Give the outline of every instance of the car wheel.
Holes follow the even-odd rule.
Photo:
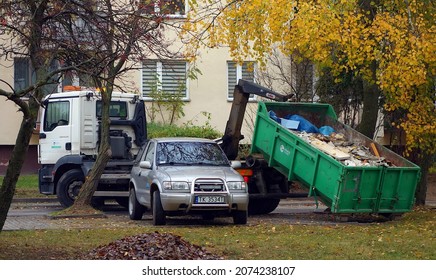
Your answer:
[[[58,199],[61,204],[65,207],[69,207],[73,205],[74,201],[79,193],[80,189],[83,184],[85,179],[83,174],[81,170],[77,169],[73,169],[64,173],[60,178],[57,184],[57,191],[56,189]]]
[[[236,211],[233,215],[233,220],[234,224],[246,224],[247,222],[248,216],[248,212],[246,211]]]
[[[137,201],[136,194],[134,188],[131,188],[129,192],[128,206],[129,216],[131,220],[141,220],[145,210],[144,206],[143,206]]]
[[[166,218],[165,213],[163,209],[160,196],[160,192],[159,191],[155,191],[153,194],[153,207],[152,205],[153,223],[155,225],[165,225],[166,223]]]

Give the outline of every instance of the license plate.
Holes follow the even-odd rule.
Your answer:
[[[196,196],[195,199],[195,203],[199,204],[204,203],[209,204],[224,203],[225,201],[225,197],[223,196]]]

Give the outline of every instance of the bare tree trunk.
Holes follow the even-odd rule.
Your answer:
[[[36,114],[25,115],[23,118],[19,132],[17,136],[15,144],[3,182],[0,189],[0,231],[2,230],[6,220],[7,216],[15,191],[17,181],[24,163],[25,159],[28,149],[31,136],[35,125],[36,119]],[[34,108],[33,108],[30,110],[39,110]]]
[[[75,210],[87,208],[92,208],[92,198],[94,193],[97,189],[100,177],[103,173],[106,166],[112,155],[111,149],[109,141],[110,128],[109,107],[110,102],[112,93],[112,88],[102,92],[102,104],[103,102],[102,111],[101,131],[101,136],[98,155],[93,167],[87,176],[85,181],[81,188],[79,193],[73,205],[71,210]]]
[[[380,90],[376,84],[370,84],[367,82],[364,83],[363,98],[363,105],[362,118],[358,126],[357,125],[357,130],[368,137],[372,139],[374,135],[375,130],[378,116],[379,106],[378,102],[380,94]]]
[[[416,160],[416,162],[421,168],[421,179],[417,186],[417,188],[415,192],[415,200],[416,198],[415,204],[418,205],[425,205],[426,201],[426,197],[428,185],[427,183],[428,179],[429,170],[431,166],[433,163],[433,155],[430,155],[426,153],[424,155],[420,154]]]

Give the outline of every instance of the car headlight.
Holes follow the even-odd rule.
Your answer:
[[[166,190],[189,190],[189,186],[187,182],[181,182],[183,181],[177,182],[173,182],[165,181],[167,182],[163,182],[163,189]]]
[[[228,185],[229,190],[245,190],[247,187],[245,182],[238,181],[236,182],[227,182],[227,187]]]

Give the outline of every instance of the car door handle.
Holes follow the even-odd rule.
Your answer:
[[[44,133],[40,133],[39,135],[39,139],[44,139],[48,136]]]

